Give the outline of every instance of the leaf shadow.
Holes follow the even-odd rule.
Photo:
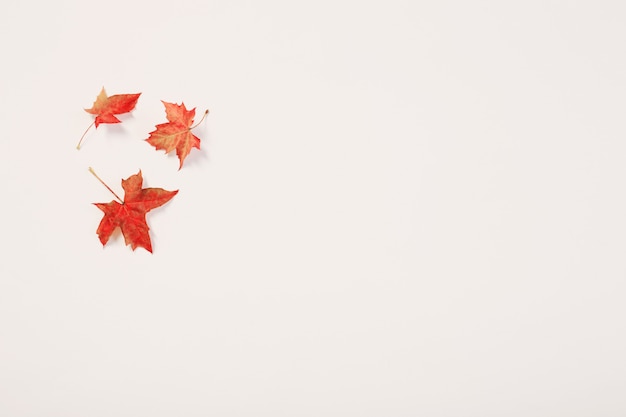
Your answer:
[[[153,223],[159,223],[163,220],[158,219],[165,214],[169,209],[169,202],[163,206],[159,207],[158,210],[154,210],[146,215],[146,224],[148,225],[150,238],[152,247],[154,253],[156,248],[159,246],[158,243],[160,239],[159,234],[152,226]]]
[[[194,134],[200,138],[201,142],[201,149],[193,149],[184,161],[183,168],[186,166],[195,166],[202,163],[207,163],[211,162],[211,157],[210,152],[206,149],[211,147],[211,140],[210,129],[207,127],[206,122],[194,129]]]
[[[186,167],[194,167],[198,165],[210,162],[210,157],[207,151],[203,148],[199,149],[192,149],[189,155],[185,158],[182,169]],[[177,158],[175,154],[172,155]]]
[[[127,123],[131,122],[136,118],[131,114],[116,115],[120,121],[120,123],[114,123],[106,124],[106,133],[110,135],[116,139],[116,140],[123,136],[124,137],[128,137],[128,132]]]
[[[123,123],[118,123],[114,124],[111,124],[107,125],[107,133],[113,136],[114,136],[118,137],[124,135],[124,137],[127,133],[127,131],[125,128],[122,124]]]

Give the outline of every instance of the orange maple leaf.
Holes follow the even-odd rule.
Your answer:
[[[142,188],[143,180],[141,170],[136,174],[122,181],[122,186],[125,192],[124,200],[120,199],[95,173],[91,167],[90,171],[119,201],[112,201],[108,203],[93,203],[105,213],[96,231],[103,246],[107,243],[111,235],[116,228],[120,228],[127,244],[134,250],[138,247],[142,247],[152,253],[152,248],[149,230],[146,220],[146,213],[153,209],[161,206],[169,201],[177,194],[179,190],[169,191],[159,188]]]
[[[187,110],[184,104],[179,105],[162,101],[165,107],[168,123],[158,124],[155,131],[151,132],[149,138],[145,140],[158,150],[165,150],[166,154],[175,150],[180,162],[179,170],[182,168],[184,160],[189,154],[192,148],[200,149],[200,139],[190,131],[203,121],[209,111],[206,110],[202,119],[195,126],[191,126],[194,120],[195,114],[195,108]]]

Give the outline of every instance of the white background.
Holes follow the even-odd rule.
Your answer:
[[[7,1],[0,6],[0,214],[0,416],[555,416],[626,415],[626,268],[625,7],[622,1],[199,1]],[[111,201],[112,195],[87,172],[90,165],[120,194],[120,181],[142,169],[146,186],[181,190],[171,202],[148,215],[155,254],[131,250],[117,233],[104,249],[94,233],[103,214],[90,203]],[[212,112],[196,133],[202,140],[202,151],[193,150],[180,172],[176,156],[165,156],[142,140],[166,117],[160,99]],[[93,117],[82,110],[90,106],[103,85],[110,94],[142,92],[136,110],[117,125],[104,125],[89,132],[80,152],[74,146]]]

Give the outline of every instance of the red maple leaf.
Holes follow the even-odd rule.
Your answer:
[[[170,122],[156,125],[156,131],[150,132],[149,138],[145,140],[158,150],[164,149],[167,154],[175,149],[180,162],[179,169],[181,169],[184,161],[193,147],[200,149],[200,139],[194,135],[191,131],[202,122],[208,113],[208,110],[206,110],[201,121],[194,126],[191,126],[195,116],[195,109],[187,110],[184,104],[179,105],[162,101],[165,107],[166,113],[166,118]]]
[[[119,123],[121,122],[115,115],[126,113],[133,110],[141,93],[133,94],[119,94],[108,97],[104,88],[104,86],[93,105],[91,109],[85,109],[86,112],[96,115],[95,122],[96,129],[101,123]]]
[[[103,246],[107,243],[114,230],[119,227],[125,239],[126,245],[130,245],[134,251],[137,247],[142,247],[152,253],[152,247],[149,232],[149,228],[146,222],[146,213],[153,209],[161,206],[166,203],[177,194],[179,190],[169,191],[159,188],[142,188],[143,180],[141,170],[136,174],[122,181],[122,186],[125,192],[124,200],[120,199],[95,173],[91,167],[90,171],[119,201],[112,201],[108,203],[93,203],[105,213],[96,231]]]
[[[87,129],[81,138],[76,148],[80,150],[80,145],[84,136],[93,124],[97,128],[102,123],[119,123],[121,122],[115,115],[126,113],[132,111],[135,107],[141,93],[133,94],[119,94],[108,97],[104,88],[104,86],[90,109],[85,109],[86,112],[96,115],[94,122]]]

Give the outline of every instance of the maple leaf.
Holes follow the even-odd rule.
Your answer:
[[[104,88],[104,86],[93,105],[91,109],[85,109],[86,112],[96,115],[95,122],[96,129],[101,123],[119,123],[121,122],[115,115],[126,113],[133,110],[141,93],[133,94],[119,94],[108,97]]]
[[[174,197],[179,191],[168,191],[161,188],[142,188],[143,179],[141,171],[122,181],[122,186],[125,192],[124,200],[120,199],[96,174],[90,167],[90,171],[119,201],[112,201],[108,203],[93,203],[105,213],[96,231],[103,246],[107,243],[114,230],[119,227],[125,239],[126,245],[130,245],[134,251],[137,247],[142,247],[152,253],[152,247],[149,232],[149,228],[146,222],[146,213],[155,208],[162,206]]]
[[[182,167],[184,161],[193,147],[200,149],[200,139],[190,131],[203,121],[209,111],[206,110],[202,119],[195,126],[191,126],[194,120],[195,114],[195,108],[187,110],[184,104],[179,105],[162,101],[165,107],[168,123],[158,124],[155,131],[151,132],[149,138],[145,140],[158,150],[165,150],[166,154],[175,150],[180,162],[179,171]]]
[[[81,138],[76,149],[80,149],[81,142],[88,130],[95,124],[96,129],[101,123],[119,123],[121,122],[115,115],[126,113],[132,111],[135,107],[141,93],[133,94],[120,94],[111,96],[107,96],[104,86],[90,109],[85,109],[86,112],[96,115],[94,122],[89,126]]]

